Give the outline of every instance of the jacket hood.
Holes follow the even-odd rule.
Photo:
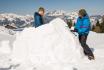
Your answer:
[[[89,19],[89,16],[87,15],[82,18],[83,19]]]
[[[89,16],[87,15],[82,18],[83,19],[89,19]],[[79,19],[81,18],[79,17],[78,17]]]

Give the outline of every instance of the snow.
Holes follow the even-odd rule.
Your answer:
[[[95,57],[95,60],[91,61],[85,56],[83,55],[83,51],[80,45],[76,36],[72,33],[70,31],[67,26],[65,22],[59,18],[56,18],[48,24],[43,25],[37,28],[26,28],[21,32],[17,32],[17,34],[15,35],[10,35],[7,33],[0,32],[0,69],[5,68],[3,69],[8,70],[8,68],[10,65],[14,65],[15,67],[10,70],[89,70],[104,70],[104,52],[103,54],[104,48],[104,34],[98,34],[94,32],[90,32],[90,35],[88,36],[88,40],[87,42],[90,47],[94,53]]]
[[[16,64],[21,63],[28,61],[29,61],[36,66],[39,66],[39,68],[42,64],[42,66],[45,65],[45,66],[50,65],[58,64],[59,67],[61,62],[62,63],[66,64],[69,63],[75,63],[75,60],[76,62],[79,57],[79,59],[84,55],[82,54],[81,53],[82,49],[77,39],[69,30],[66,26],[67,26],[65,22],[62,20],[58,18],[52,21],[48,24],[41,26],[37,28],[30,28],[26,29],[19,35],[17,35],[17,38],[13,45],[14,49],[13,47],[13,62],[18,63]],[[62,69],[60,68],[58,69],[56,70],[58,70]],[[55,70],[57,69],[52,69]],[[73,52],[73,56],[72,54]]]
[[[1,44],[0,52],[1,51],[4,53],[10,53],[11,51],[11,49],[9,47],[9,41],[2,41]]]
[[[10,29],[5,28],[4,26],[0,26],[0,33],[3,33],[4,35],[4,33],[12,35],[16,34],[16,32]]]
[[[9,58],[10,60],[11,52],[12,54],[13,43],[15,39],[15,36],[13,35],[8,35],[10,34],[6,33],[7,31],[2,32],[4,31],[0,31],[0,70],[4,70],[1,68],[8,68],[10,65],[11,64]]]
[[[49,11],[45,14],[48,16],[58,16],[62,15],[66,13],[64,10],[53,10],[55,11],[50,11],[49,13]]]

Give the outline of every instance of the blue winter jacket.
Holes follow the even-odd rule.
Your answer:
[[[75,25],[75,29],[76,29],[79,35],[88,35],[91,28],[90,23],[91,25],[90,20],[88,16],[86,16],[82,18],[78,17],[77,22]]]
[[[35,23],[34,21],[33,25],[35,28],[41,26],[39,25],[43,25],[43,20],[41,15],[37,12],[36,11],[34,15],[34,19]]]

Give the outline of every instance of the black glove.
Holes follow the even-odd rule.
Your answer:
[[[70,31],[72,32],[78,32],[78,30],[76,29],[72,30]]]

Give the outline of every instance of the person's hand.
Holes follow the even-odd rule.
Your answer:
[[[71,30],[71,32],[77,32],[77,29],[73,29],[75,30]]]
[[[75,30],[71,30],[71,32],[77,32]]]
[[[73,30],[71,30],[71,32],[76,32]]]
[[[71,32],[78,32],[77,28],[76,30],[75,28],[76,27],[71,27]]]

